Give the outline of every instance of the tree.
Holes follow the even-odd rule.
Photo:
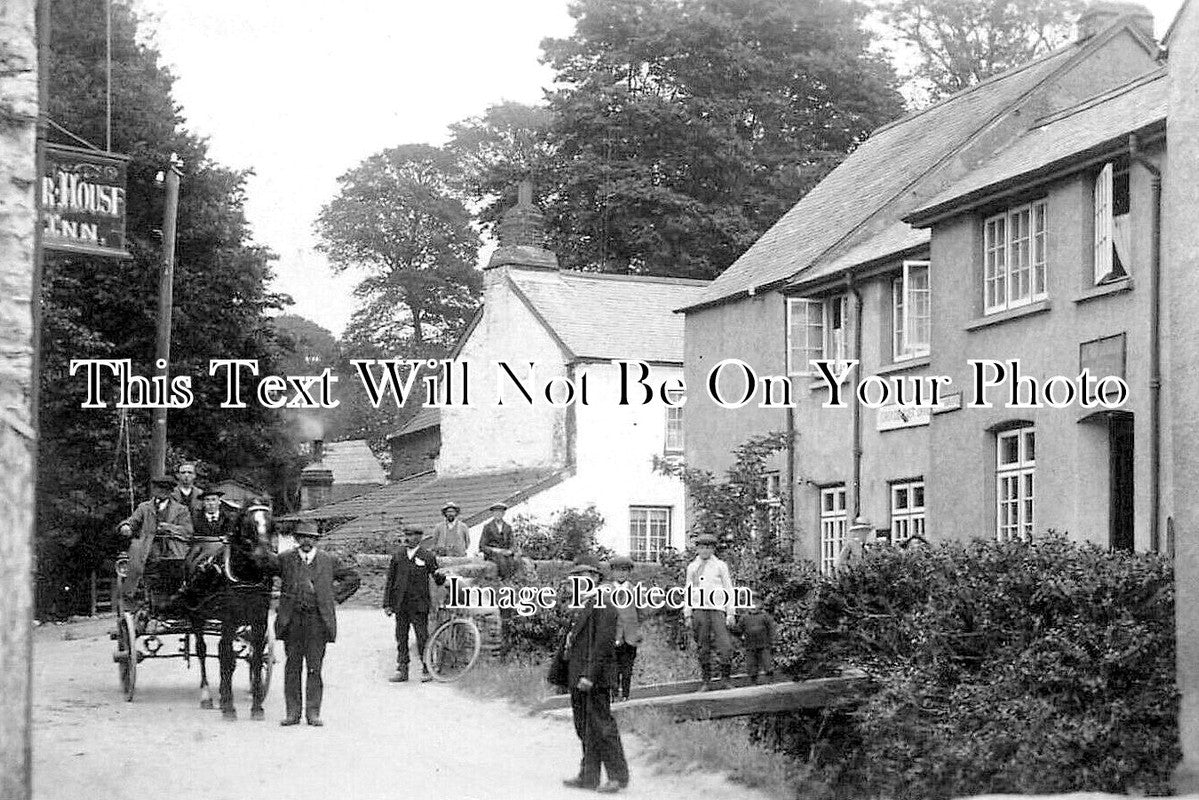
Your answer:
[[[176,152],[183,161],[178,223],[170,374],[192,376],[196,396],[192,406],[169,413],[169,436],[172,453],[203,461],[208,481],[235,470],[276,493],[295,477],[299,460],[281,414],[254,403],[239,411],[222,410],[223,385],[207,376],[209,358],[256,358],[263,372],[275,372],[283,351],[268,313],[282,308],[289,299],[267,291],[273,253],[252,243],[244,212],[246,174],[211,162],[204,141],[187,132],[171,95],[173,76],[160,65],[157,50],[139,36],[137,19],[127,2],[113,2],[113,149],[131,156],[127,172],[127,245],[134,258],[126,261],[48,253],[44,280],[41,391],[42,442],[39,455],[38,578],[57,585],[79,579],[119,547],[111,533],[113,522],[129,512],[131,482],[142,487],[148,475],[149,412],[82,409],[83,383],[67,371],[71,359],[105,357],[129,359],[136,374],[152,375],[164,199],[154,177]],[[85,0],[53,0],[48,116],[59,126],[92,143],[104,144],[104,5]],[[76,139],[56,131],[56,139],[79,146]]]
[[[319,250],[327,255],[336,271],[357,265],[369,273],[354,291],[364,301],[355,316],[355,324],[368,323],[375,334],[407,348],[411,357],[437,356],[447,351],[473,313],[481,287],[481,275],[474,267],[478,244],[469,213],[454,188],[454,168],[451,154],[423,143],[395,147],[373,155],[339,178],[339,194],[321,210],[315,224]]]
[[[1023,63],[1062,44],[1071,35],[1071,25],[1085,4],[1082,0],[881,0],[877,5],[887,23],[902,41],[913,47],[920,60],[911,76],[927,90],[932,100],[970,87],[993,75]]]
[[[559,174],[543,200],[554,247],[567,266],[608,271],[713,277],[728,266],[872,130],[903,111],[890,65],[869,51],[872,39],[861,29],[861,6],[844,0],[581,0],[572,7],[577,29],[569,39],[544,41],[544,60],[555,69],[557,89],[548,99],[554,122],[549,136]]]
[[[479,219],[486,227],[495,224],[515,200],[515,188],[521,180],[528,179],[543,190],[553,185],[556,179],[557,165],[554,148],[548,137],[554,118],[548,108],[510,102],[489,106],[484,114],[452,124],[446,149],[453,154],[459,170],[458,181],[464,193],[480,205],[478,212]]]

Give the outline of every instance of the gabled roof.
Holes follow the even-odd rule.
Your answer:
[[[649,362],[682,364],[684,321],[672,310],[697,301],[708,285],[707,281],[661,277],[618,275],[572,271],[536,272],[514,269],[507,276],[516,293],[567,352],[567,357],[584,360],[637,359]]]
[[[992,196],[1006,185],[1024,181],[1035,174],[1078,161],[1080,155],[1124,144],[1128,135],[1165,121],[1168,109],[1169,83],[1166,70],[1161,69],[1114,90],[1087,100],[1074,107],[1038,120],[1026,133],[954,184],[905,217],[914,224],[927,224],[936,217]]]
[[[435,406],[422,406],[400,429],[385,438],[389,441],[396,438],[440,425],[440,408]]]
[[[442,519],[441,508],[446,501],[456,502],[462,510],[460,519],[470,527],[482,521],[489,515],[489,506],[498,501],[512,506],[560,482],[571,474],[571,470],[538,469],[463,476],[437,476],[429,473],[398,482],[354,500],[355,518],[330,532],[326,539],[332,543],[345,544],[381,533],[397,533],[400,525],[418,526],[430,531]],[[327,507],[293,515],[287,519],[327,519]],[[348,506],[338,516],[347,516]]]
[[[945,162],[1024,97],[1073,61],[1083,50],[1108,37],[1098,36],[1083,42],[1075,42],[993,77],[875,131],[833,171],[794,206],[710,286],[690,309],[716,304],[748,292],[779,285],[822,259],[866,242],[865,224],[886,208],[892,208],[896,218],[914,202],[910,190],[935,167]]]
[[[365,440],[347,440],[339,442],[331,442],[326,444],[321,462],[312,466],[320,466],[333,472],[334,484],[384,484],[387,479],[381,464],[371,451]]]

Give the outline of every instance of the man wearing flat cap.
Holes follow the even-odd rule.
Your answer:
[[[133,514],[118,525],[118,535],[129,539],[127,572],[121,583],[121,594],[128,608],[132,611],[137,587],[148,562],[169,559],[183,560],[188,552],[192,535],[192,520],[188,508],[171,499],[171,492],[175,485],[174,479],[167,476],[155,476],[150,482],[152,498],[139,504]]]
[[[493,516],[483,527],[480,538],[479,548],[485,559],[496,562],[500,580],[508,580],[516,571],[515,534],[511,525],[504,520],[503,516],[508,507],[503,502],[496,502],[490,506]]]
[[[315,522],[301,522],[295,533],[297,547],[277,556],[278,568],[281,579],[280,598],[275,623],[276,635],[284,643],[286,659],[284,670],[284,692],[286,715],[280,724],[284,726],[298,725],[303,708],[310,726],[322,726],[321,710],[323,698],[322,670],[327,644],[335,641],[337,630],[335,607],[353,595],[360,586],[360,578],[356,570],[315,546],[320,534]],[[305,678],[304,692],[301,696],[301,675]]]
[[[434,527],[431,548],[436,555],[458,557],[465,556],[469,545],[469,528],[459,519],[460,509],[458,505],[452,501],[444,504],[441,510],[444,519]]]
[[[418,527],[404,527],[403,532],[405,543],[392,555],[383,597],[383,608],[386,614],[395,616],[395,633],[397,645],[397,670],[390,680],[394,682],[406,682],[409,678],[409,628],[415,629],[418,658],[422,663],[422,683],[432,679],[423,663],[423,655],[428,639],[428,620],[431,601],[429,583],[430,577],[438,585],[444,584],[445,577],[440,573],[436,555],[421,546],[425,531]]]
[[[732,641],[728,628],[735,622],[735,607],[732,581],[727,564],[714,555],[717,538],[710,534],[701,534],[695,541],[697,556],[688,566],[686,572],[687,603],[683,610],[684,618],[690,625],[698,646],[697,650],[702,682],[700,691],[711,689],[712,667],[710,659],[713,646],[717,649],[719,674],[717,688],[724,689],[730,688]],[[695,590],[696,600],[692,605],[692,590]]]
[[[582,746],[582,756],[578,776],[563,781],[570,788],[595,789],[603,793],[617,793],[629,785],[629,772],[616,722],[611,712],[610,692],[615,682],[615,646],[618,617],[615,607],[597,605],[597,592],[584,593],[582,607],[575,610],[570,629],[562,645],[562,656],[567,664],[566,676],[570,692],[574,725]],[[584,555],[568,574],[589,577],[598,584],[602,572],[595,561]],[[607,774],[607,783],[600,785],[601,765]]]

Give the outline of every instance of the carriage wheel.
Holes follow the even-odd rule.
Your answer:
[[[272,625],[268,625],[266,641],[263,653],[263,660],[261,678],[261,686],[262,696],[264,700],[269,693],[271,678],[276,659],[275,651],[276,645],[276,639]]]
[[[481,650],[482,637],[474,621],[466,618],[455,618],[441,625],[430,638],[424,654],[424,664],[435,680],[443,682],[449,682],[459,679],[471,669],[477,660]]]
[[[114,659],[117,663],[120,682],[127,701],[132,701],[135,693],[136,679],[136,669],[138,658],[136,646],[136,630],[132,614],[124,613],[118,621],[117,644],[117,651],[114,655]]]

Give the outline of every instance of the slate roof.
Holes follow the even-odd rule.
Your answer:
[[[650,362],[682,364],[683,358],[684,319],[672,312],[677,308],[697,301],[710,283],[706,281],[674,278],[602,274],[563,270],[553,273],[512,270],[508,277],[516,290],[572,357],[579,359],[640,359]]]
[[[898,253],[927,247],[932,239],[929,229],[915,228],[902,221],[895,221],[882,232],[851,248],[831,261],[825,262],[796,276],[787,286],[796,287],[808,285],[831,276],[871,262],[892,258]]]
[[[369,448],[365,440],[347,440],[343,441],[326,443],[323,456],[319,465],[332,471],[335,484],[386,484],[386,475],[381,465]]]
[[[894,205],[896,218],[906,210],[907,190],[932,168],[951,155],[1012,105],[1070,60],[1084,45],[1075,42],[989,79],[877,130],[793,207],[703,292],[693,307],[717,303],[741,293],[786,281],[838,247],[853,247],[853,234],[878,211]]]
[[[1025,134],[908,216],[912,221],[926,221],[938,214],[994,193],[1003,184],[1017,181],[1035,172],[1067,162],[1088,151],[1124,141],[1129,134],[1164,121],[1167,117],[1169,85],[1166,70],[1161,69],[1117,89],[1090,99],[1074,107],[1039,120]]]
[[[381,533],[396,532],[401,524],[417,526],[429,530],[442,520],[441,506],[451,500],[461,506],[463,522],[470,527],[481,522],[490,514],[489,507],[492,503],[500,501],[512,506],[543,490],[560,482],[571,474],[571,470],[531,469],[466,476],[438,476],[428,473],[398,482],[347,503],[339,516],[346,516],[350,508],[349,503],[359,503],[353,507],[357,512],[355,518],[329,532],[325,539],[331,543],[346,544]],[[332,506],[328,506],[292,515],[291,519],[324,519]]]
[[[386,437],[389,440],[440,425],[440,407],[422,406],[400,429]]]

